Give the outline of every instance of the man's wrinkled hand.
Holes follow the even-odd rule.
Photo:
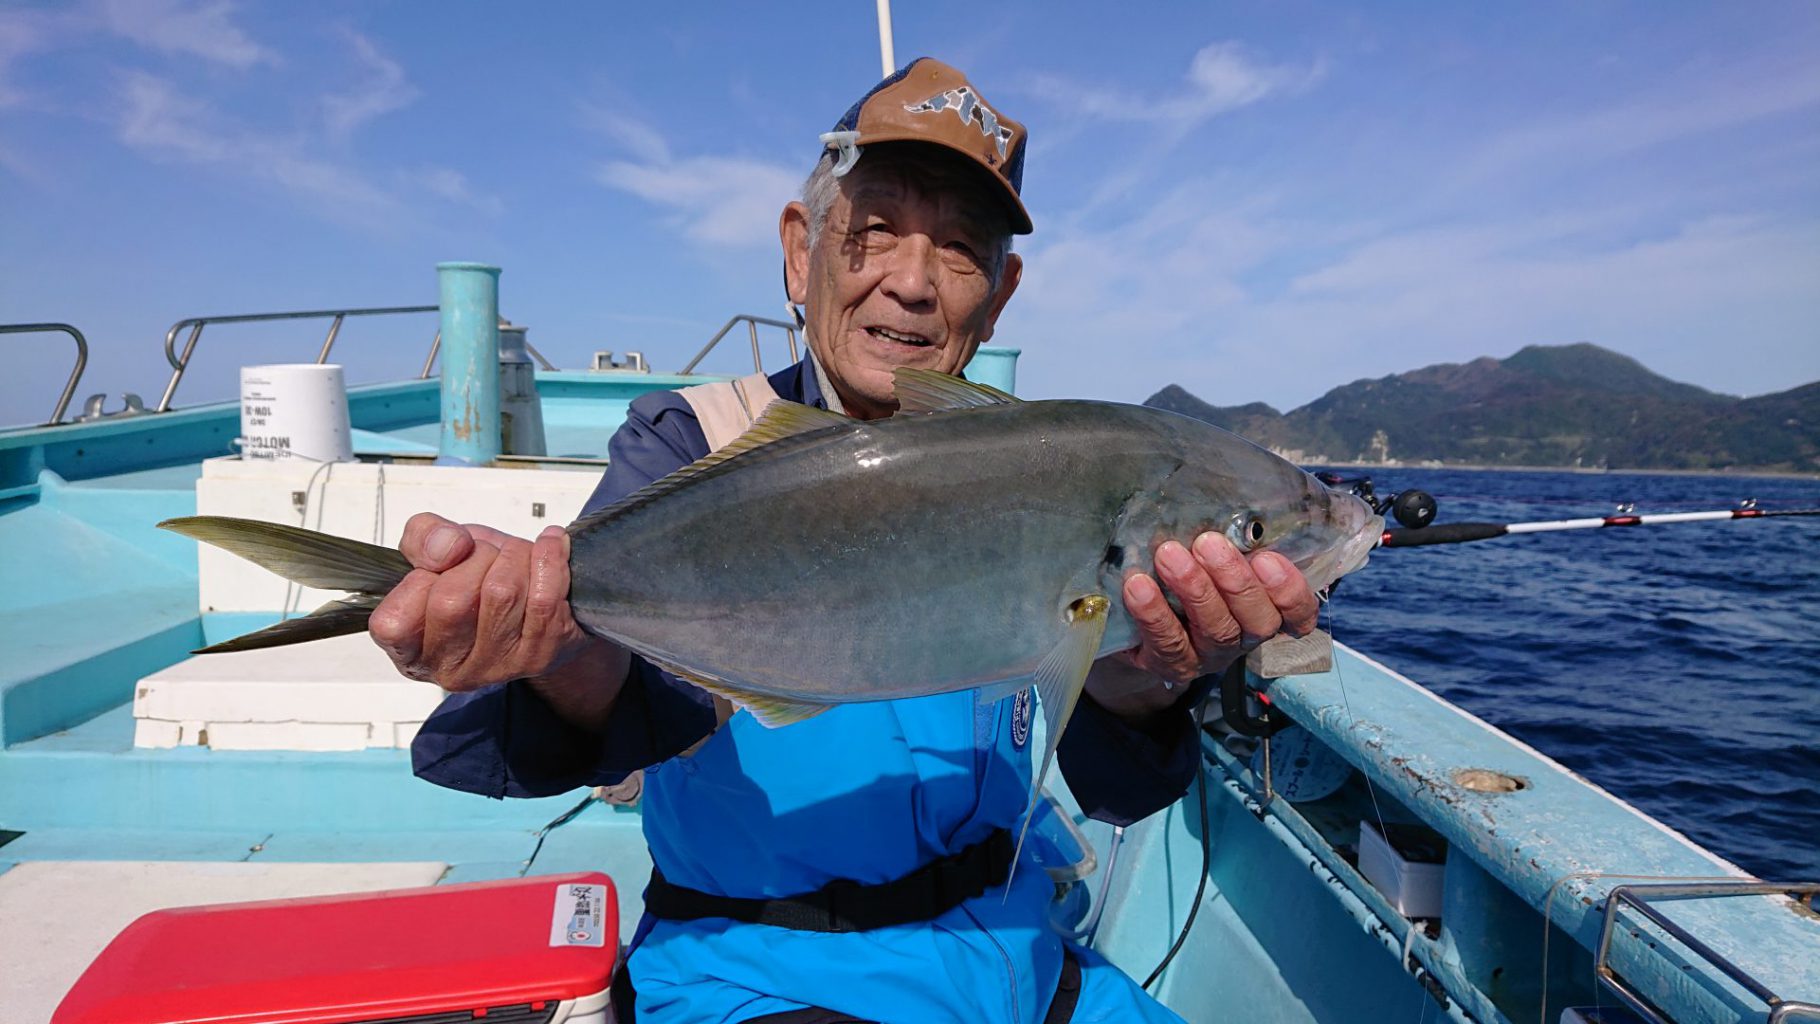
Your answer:
[[[1283,631],[1299,637],[1315,630],[1319,603],[1299,570],[1279,553],[1261,552],[1246,558],[1221,534],[1208,532],[1195,539],[1192,550],[1174,541],[1164,542],[1155,552],[1156,577],[1134,572],[1125,579],[1122,597],[1141,640],[1136,648],[1101,659],[1088,679],[1088,690],[1099,703],[1129,718],[1162,710],[1180,698],[1182,686],[1203,675],[1222,671],[1265,640]],[[1179,617],[1158,585],[1159,579],[1183,608]]]
[[[592,642],[575,621],[569,603],[569,537],[563,528],[550,526],[532,543],[484,526],[457,524],[430,513],[420,513],[408,521],[399,549],[415,568],[373,612],[369,625],[371,635],[405,677],[434,682],[449,691],[466,691],[514,679],[545,675],[567,663]]]

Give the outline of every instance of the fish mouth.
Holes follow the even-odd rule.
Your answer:
[[[1333,495],[1337,507],[1330,508],[1334,524],[1342,527],[1345,539],[1317,556],[1304,570],[1309,587],[1324,597],[1338,579],[1363,567],[1367,562],[1370,554],[1381,542],[1383,531],[1383,517],[1372,512],[1366,504],[1354,495]]]
[[[1380,544],[1384,530],[1384,521],[1382,516],[1373,514],[1365,523],[1346,543],[1341,552],[1338,571],[1335,578],[1346,575],[1363,567],[1368,561],[1370,553]]]

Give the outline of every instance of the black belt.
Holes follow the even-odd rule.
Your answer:
[[[1006,881],[1014,850],[1010,832],[1000,829],[983,841],[929,863],[897,879],[873,885],[838,879],[813,892],[775,899],[730,897],[707,893],[669,883],[655,867],[643,898],[645,910],[657,918],[682,921],[715,918],[816,932],[854,932],[930,920]]]

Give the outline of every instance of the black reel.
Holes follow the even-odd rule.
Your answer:
[[[1322,471],[1314,476],[1329,487],[1346,490],[1367,503],[1377,515],[1388,515],[1405,528],[1418,529],[1430,526],[1435,520],[1439,506],[1433,496],[1424,491],[1409,489],[1382,497],[1377,496],[1371,477],[1365,476],[1349,478],[1333,471]]]

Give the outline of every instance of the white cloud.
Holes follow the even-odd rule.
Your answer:
[[[226,0],[211,0],[191,5],[179,0],[100,0],[95,11],[105,28],[140,45],[163,52],[196,56],[235,68],[246,69],[259,64],[278,65],[282,61],[276,52],[259,44],[230,20],[236,6]]]
[[[350,220],[393,209],[398,203],[354,169],[310,154],[304,141],[291,136],[260,132],[226,123],[206,104],[179,92],[170,82],[142,71],[125,76],[120,94],[121,106],[117,128],[121,142],[152,157],[220,167],[226,172],[250,176],[303,196]]]
[[[1192,59],[1181,87],[1165,94],[1145,96],[1105,83],[1085,83],[1055,75],[1037,75],[1031,92],[1075,114],[1111,121],[1171,123],[1185,129],[1214,116],[1253,104],[1273,94],[1290,94],[1311,88],[1325,75],[1325,65],[1317,62],[1304,66],[1265,63],[1255,58],[1238,42],[1222,41],[1203,46]]]
[[[152,158],[210,167],[219,173],[242,178],[291,194],[344,222],[382,223],[408,211],[412,194],[426,195],[492,216],[503,214],[503,203],[496,197],[478,193],[458,169],[436,166],[388,170],[364,168],[347,149],[352,136],[372,120],[411,103],[418,96],[401,67],[364,36],[348,31],[345,36],[365,74],[359,84],[319,99],[313,108],[322,111],[320,120],[307,117],[294,128],[275,128],[238,122],[164,78],[141,71],[124,74],[118,92],[116,127],[120,142]]]
[[[407,106],[419,98],[420,92],[409,83],[401,66],[383,53],[366,36],[348,30],[345,34],[359,61],[368,72],[364,79],[347,90],[325,96],[322,101],[325,124],[332,139],[343,141],[372,119]]]
[[[0,110],[27,102],[27,95],[9,83],[9,71],[23,57],[54,47],[58,39],[66,33],[67,16],[45,11],[22,9],[0,10]]]
[[[652,164],[670,163],[671,154],[668,144],[654,128],[625,108],[624,101],[608,100],[581,104],[580,111],[584,125],[594,131],[605,136],[637,159]]]
[[[692,241],[715,246],[776,246],[778,218],[785,204],[795,197],[804,175],[801,170],[755,159],[727,157],[693,157],[666,163],[609,162],[598,171],[600,182],[671,210],[682,233]]]
[[[797,196],[806,170],[748,157],[704,156],[677,158],[665,137],[635,112],[629,102],[620,98],[581,104],[582,124],[631,154],[633,159],[612,160],[598,167],[595,177],[602,184],[668,210],[673,224],[690,241],[717,247],[764,247],[777,245],[777,220],[785,204]]]
[[[1221,405],[1263,400],[1287,410],[1348,381],[1482,355],[1505,356],[1525,345],[1590,341],[1632,355],[1657,372],[1719,391],[1753,394],[1820,377],[1820,351],[1812,344],[1813,324],[1820,321],[1820,219],[1780,220],[1763,217],[1698,217],[1646,233],[1634,222],[1615,232],[1612,212],[1598,207],[1565,211],[1549,217],[1462,220],[1438,227],[1297,221],[1270,202],[1220,204],[1184,188],[1162,198],[1149,215],[1104,230],[1070,230],[1027,253],[1025,286],[1007,311],[1000,339],[1026,349],[1021,376],[1033,395],[1097,395],[1135,401],[1174,381]],[[1279,263],[1315,252],[1334,253],[1324,265],[1285,275]]]
[[[462,174],[452,169],[441,167],[426,167],[402,176],[409,185],[423,190],[448,202],[470,207],[486,215],[497,217],[504,213],[504,204],[496,197],[476,193]]]

